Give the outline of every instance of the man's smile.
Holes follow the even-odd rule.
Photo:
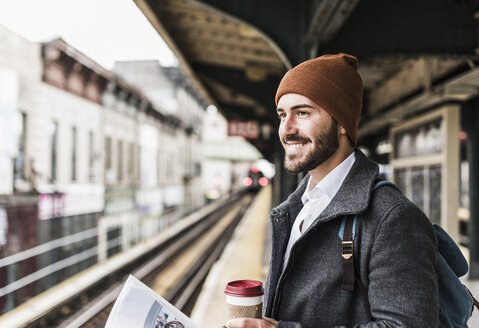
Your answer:
[[[294,141],[292,142],[286,142],[286,146],[288,150],[298,150],[302,148],[307,143],[305,142],[300,142]]]
[[[311,141],[309,138],[295,135],[288,135],[283,138],[283,143],[286,150],[290,151],[294,151],[301,150],[305,145]]]

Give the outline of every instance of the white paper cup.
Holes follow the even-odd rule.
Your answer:
[[[230,319],[246,317],[249,318],[262,318],[263,293],[264,294],[262,283],[260,281],[250,280],[236,280],[228,283],[225,289],[226,299],[228,310],[228,315]]]

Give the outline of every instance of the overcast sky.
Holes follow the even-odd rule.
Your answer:
[[[37,42],[47,41],[60,36],[67,42],[106,68],[111,69],[115,60],[125,60],[158,59],[162,65],[170,66],[177,64],[176,59],[167,46],[132,0],[0,0],[0,24],[5,26],[29,40]]]

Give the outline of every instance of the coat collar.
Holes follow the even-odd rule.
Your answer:
[[[355,214],[361,213],[365,211],[369,205],[371,192],[375,181],[378,175],[378,165],[368,159],[360,150],[355,149],[356,160],[337,193],[319,217],[319,221],[325,221],[339,216]],[[273,209],[272,216],[279,216],[289,212],[293,208],[302,205],[301,198],[305,190],[310,175],[308,173],[293,193],[289,196],[287,200]]]

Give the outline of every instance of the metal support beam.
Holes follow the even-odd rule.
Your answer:
[[[202,0],[200,1],[234,17],[236,17],[254,26],[272,39],[286,55],[290,63],[294,66],[305,59],[305,48],[302,44],[303,31],[301,24],[301,14],[303,11],[302,7],[305,1],[287,1],[265,0],[258,1],[244,0],[227,1],[221,0]]]
[[[331,40],[349,17],[360,0],[339,1],[335,0],[322,0],[316,7],[312,16],[311,22],[305,35],[304,40],[305,44],[311,44],[315,42],[322,44],[326,43]]]
[[[465,106],[463,110],[464,119],[463,120],[464,128],[467,134],[467,157],[469,164],[469,202],[470,206],[469,231],[470,272],[468,277],[471,279],[479,279],[479,145],[479,129],[477,128],[479,125],[479,100],[477,99],[474,101],[469,103],[469,106]]]
[[[273,110],[274,106],[274,96],[280,80],[280,76],[269,76],[263,81],[253,83],[247,79],[246,73],[242,70],[203,64],[194,64],[193,67],[195,71],[216,81],[217,81],[233,90],[246,94],[260,103],[267,109],[267,116],[272,120],[276,120],[276,112]]]

